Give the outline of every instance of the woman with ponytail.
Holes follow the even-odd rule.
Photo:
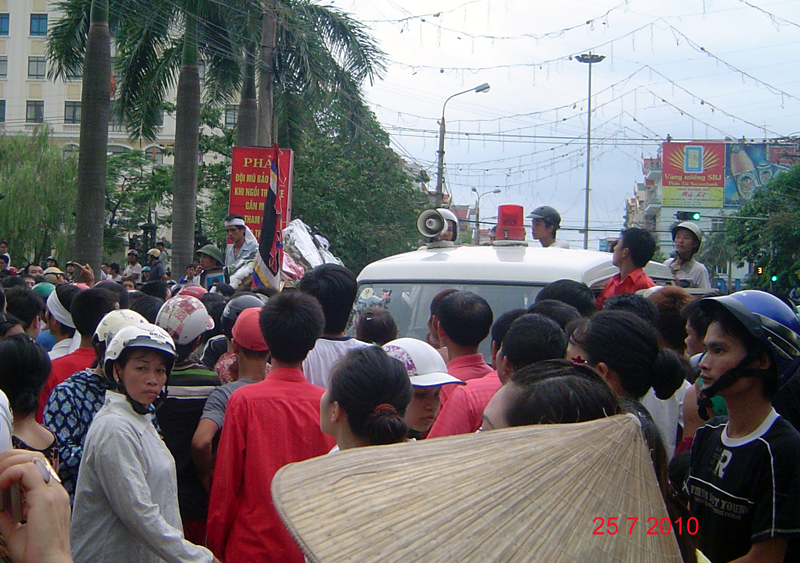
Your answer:
[[[639,404],[651,387],[661,401],[669,399],[683,385],[685,372],[679,357],[674,351],[660,348],[656,331],[652,326],[633,313],[617,310],[603,310],[589,319],[580,319],[566,327],[569,340],[567,358],[579,363],[585,363],[594,368],[604,378],[611,388],[622,400],[622,404],[630,411],[647,410]],[[662,439],[670,457],[674,450],[678,429],[677,413],[676,419],[668,421],[658,421]]]
[[[58,452],[58,442],[52,432],[36,422],[34,416],[38,408],[39,395],[49,375],[51,362],[45,349],[38,345],[29,335],[23,333],[10,336],[0,343],[0,388],[8,398],[13,417],[13,427],[12,444],[14,448],[42,452],[57,472],[59,463]]]
[[[331,371],[327,389],[320,401],[320,424],[322,431],[336,439],[338,449],[342,450],[356,447],[397,443],[406,440],[407,428],[403,417],[413,394],[410,379],[404,366],[399,360],[389,357],[384,350],[376,346],[371,346],[352,351],[338,362]]]

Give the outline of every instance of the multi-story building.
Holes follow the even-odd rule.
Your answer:
[[[48,65],[46,57],[46,43],[48,26],[53,24],[61,15],[52,2],[45,0],[0,0],[0,125],[8,132],[23,132],[32,130],[41,123],[47,123],[50,127],[54,141],[65,147],[65,151],[77,151],[80,131],[82,79],[80,75],[54,80],[48,78]],[[131,144],[122,122],[115,120],[109,125],[109,153],[124,152],[135,148],[144,150],[159,162],[163,162],[163,146],[174,144],[174,117],[165,116],[157,142],[148,144]],[[114,102],[114,81],[110,79],[109,88],[112,106]]]
[[[717,232],[724,231],[728,217],[736,216],[742,204],[750,198],[755,190],[766,186],[771,178],[785,170],[797,160],[798,145],[774,142],[752,143],[727,139],[723,141],[695,141],[687,143],[663,143],[656,158],[644,158],[642,164],[644,183],[637,184],[636,197],[626,201],[626,226],[640,226],[654,233],[660,250],[668,256],[672,251],[671,229],[678,221],[676,214],[681,211],[699,213],[700,219],[695,221],[704,233],[706,241]],[[730,262],[721,261],[716,264],[706,264],[713,279],[712,284],[725,292],[738,290],[752,267],[747,263],[741,268]]]

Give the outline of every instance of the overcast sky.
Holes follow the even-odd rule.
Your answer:
[[[633,194],[634,183],[642,181],[641,157],[654,157],[661,141],[669,134],[674,140],[743,138],[758,140],[800,134],[800,95],[797,53],[800,40],[800,2],[793,0],[594,0],[336,0],[332,3],[367,24],[390,60],[384,80],[367,87],[367,96],[380,121],[392,136],[394,150],[430,171],[435,186],[438,121],[446,97],[488,81],[491,92],[463,94],[447,103],[446,182],[457,204],[474,204],[473,186],[482,192],[502,188],[502,193],[481,198],[482,217],[494,217],[498,203],[523,204],[526,214],[538,205],[552,205],[561,211],[563,226],[576,228],[583,225],[588,65],[574,61],[575,55],[591,51],[607,56],[603,62],[593,66],[592,165],[591,225],[615,234],[621,226],[625,199]],[[582,234],[564,230],[558,236],[581,245]],[[597,248],[597,240],[607,233],[591,232],[589,248]]]

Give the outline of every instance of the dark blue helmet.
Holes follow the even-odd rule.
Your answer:
[[[701,306],[705,309],[721,306],[728,310],[755,337],[764,342],[775,360],[779,374],[783,375],[786,368],[795,360],[800,357],[800,320],[794,310],[780,299],[766,292],[757,290],[745,290],[725,296],[706,298],[701,301]]]

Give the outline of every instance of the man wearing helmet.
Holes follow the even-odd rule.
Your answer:
[[[175,459],[177,475],[179,506],[186,538],[196,543],[202,543],[205,538],[205,526],[208,504],[208,496],[192,459],[191,446],[193,435],[202,414],[205,403],[209,395],[220,383],[218,376],[199,362],[194,354],[204,333],[214,328],[214,321],[201,301],[189,295],[180,294],[164,302],[157,315],[155,324],[165,330],[173,339],[176,351],[175,365],[170,380],[170,395],[158,412],[157,417],[166,444]]]
[[[161,252],[158,248],[152,248],[147,252],[150,268],[148,279],[152,281],[162,281],[166,279],[165,269],[163,264],[160,260]]]
[[[780,319],[782,307],[790,314],[785,317],[791,320],[792,311],[775,297],[760,291],[744,291],[728,296],[702,299],[701,308],[711,321],[704,340],[706,351],[699,365],[703,379],[701,401],[718,394],[725,399],[729,419],[714,418],[697,431],[692,447],[690,473],[683,490],[689,497],[692,511],[699,520],[700,549],[713,563],[730,561],[767,563],[800,560],[800,506],[796,503],[800,492],[800,434],[772,408],[771,401],[778,389],[781,369],[800,352],[795,334]]]
[[[540,206],[535,209],[527,216],[533,219],[532,226],[532,235],[534,239],[539,241],[542,247],[565,248],[569,248],[569,243],[565,241],[556,241],[556,233],[560,226],[561,217],[557,210],[549,206]]]
[[[703,264],[696,261],[693,257],[699,250],[702,240],[702,232],[696,224],[686,221],[676,225],[671,229],[672,239],[676,248],[672,257],[666,260],[663,264],[669,267],[681,287],[709,289],[710,285],[708,270]]]

